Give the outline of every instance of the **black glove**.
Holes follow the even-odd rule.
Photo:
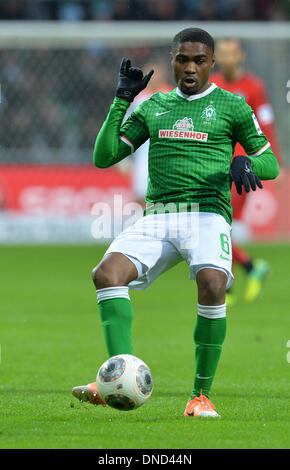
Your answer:
[[[147,75],[143,77],[143,73],[141,69],[133,67],[131,67],[131,59],[123,58],[121,63],[116,94],[117,97],[122,98],[128,101],[132,102],[138,93],[142,91],[147,85],[150,79],[154,72],[152,69]]]
[[[251,187],[254,192],[257,186],[262,189],[263,187],[262,183],[257,175],[252,172],[251,160],[245,156],[235,156],[231,164],[230,171],[230,176],[234,183],[235,183],[236,189],[239,195],[243,194],[242,193],[242,187],[244,187],[245,192],[249,192]]]

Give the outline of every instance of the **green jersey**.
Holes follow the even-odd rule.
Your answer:
[[[177,88],[166,94],[156,93],[138,107],[121,127],[121,121],[129,104],[123,100],[116,98],[105,123],[96,141],[95,152],[95,162],[99,167],[107,157],[108,166],[120,160],[135,150],[149,138],[150,142],[148,161],[148,186],[146,200],[149,208],[157,204],[175,203],[179,206],[198,204],[199,211],[219,213],[231,224],[232,211],[230,201],[231,184],[229,170],[236,142],[240,142],[249,156],[259,157],[271,146],[262,132],[252,110],[246,103],[243,97],[230,93],[212,84],[205,92],[194,95],[185,95]],[[100,152],[105,153],[104,145],[109,135],[109,126],[111,130],[110,155],[100,157]],[[116,143],[116,137],[120,138],[120,142]],[[270,178],[274,177],[272,171]]]

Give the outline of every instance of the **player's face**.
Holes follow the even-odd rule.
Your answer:
[[[226,41],[222,41],[217,44],[216,53],[216,61],[221,71],[225,76],[229,75],[235,71],[242,63],[244,59],[244,54],[238,42],[231,40]]]
[[[214,65],[214,58],[209,47],[202,43],[198,42],[182,42],[173,50],[172,55],[171,62],[176,83],[182,92],[189,95],[200,93],[204,91],[208,88],[208,80],[210,72]]]

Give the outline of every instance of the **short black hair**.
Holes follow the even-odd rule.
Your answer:
[[[202,43],[206,45],[211,49],[213,55],[214,51],[214,40],[210,34],[206,31],[202,29],[198,28],[186,28],[175,35],[172,42],[172,52],[178,45],[179,44],[185,42],[198,42]]]

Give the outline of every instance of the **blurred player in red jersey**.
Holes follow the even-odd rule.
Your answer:
[[[144,71],[145,75],[149,70],[154,70],[154,73],[148,85],[135,99],[129,108],[124,118],[127,119],[137,106],[146,100],[150,98],[152,94],[159,92],[167,93],[175,87],[168,83],[167,80],[168,73],[165,65],[161,62],[153,62],[151,63],[147,63],[144,67]],[[136,202],[143,206],[145,209],[145,198],[147,190],[148,166],[149,138],[148,141],[138,148],[136,152],[132,154],[133,159],[132,176],[132,187]]]
[[[281,154],[275,129],[273,111],[267,95],[266,87],[263,81],[251,73],[245,70],[244,65],[245,53],[240,42],[237,39],[229,38],[218,41],[216,49],[216,62],[219,67],[219,72],[212,74],[211,79],[216,85],[226,90],[236,94],[242,95],[254,111],[262,130],[267,137],[276,156],[281,164]],[[251,256],[243,249],[232,240],[233,264],[238,263],[244,268],[248,278],[245,295],[245,301],[250,302],[254,301],[260,293],[263,282],[267,275],[269,270],[268,263],[264,260],[253,260]],[[241,221],[243,208],[246,200],[247,193],[243,192],[243,195],[238,195],[233,184],[231,196],[231,204],[233,208],[233,220]],[[245,155],[245,151],[241,145],[237,144],[235,148],[234,155]],[[232,305],[235,299],[232,292],[228,291],[227,296],[227,304]]]

